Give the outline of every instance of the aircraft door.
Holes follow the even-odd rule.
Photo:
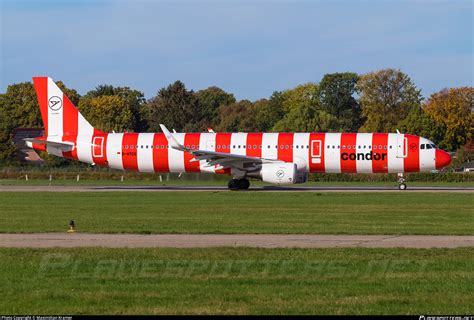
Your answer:
[[[93,157],[96,158],[102,158],[104,153],[103,151],[104,143],[104,137],[94,137],[93,142]]]
[[[322,144],[321,140],[312,140],[311,143],[311,161],[313,164],[317,164],[321,163],[321,160]]]

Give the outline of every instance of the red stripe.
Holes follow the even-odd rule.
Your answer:
[[[155,133],[153,143],[154,144],[153,155],[153,163],[155,172],[169,172],[168,148],[168,141],[166,137],[163,133]]]
[[[350,155],[357,153],[356,145],[357,135],[356,133],[341,133],[341,146],[340,150],[341,158],[341,172],[346,173],[356,173],[356,158],[350,159]]]
[[[420,169],[419,164],[419,137],[417,136],[409,135],[405,135],[405,138],[407,138],[407,156],[404,160],[404,172],[419,172]]]
[[[67,97],[67,96],[63,94],[63,136],[62,140],[72,142],[75,144],[74,150],[67,152],[63,152],[63,157],[71,158],[76,160],[78,159],[77,154],[77,145],[78,123],[78,112],[74,106]]]
[[[388,148],[388,133],[374,133],[372,136],[372,171],[375,173],[388,173],[388,150],[385,148]]]
[[[133,170],[138,170],[137,156],[137,152],[136,148],[138,141],[138,133],[124,133],[123,137],[122,148],[122,157],[123,165],[124,169]]]
[[[247,136],[247,142],[246,155],[248,156],[257,157],[261,157],[262,153],[262,142],[263,134],[261,133],[248,133]]]
[[[309,142],[309,147],[310,145],[308,160],[309,158],[309,164],[310,172],[325,172],[324,158],[325,152],[325,133],[310,133]],[[320,157],[312,157],[313,153],[312,152],[313,144],[315,147],[318,143],[312,141],[321,141],[320,145],[320,149],[319,151]],[[315,156],[319,153],[314,153]]]
[[[231,133],[217,133],[216,136],[216,144],[215,148],[216,152],[226,153],[230,153],[230,149],[229,147],[231,143]],[[228,169],[220,170],[216,170],[216,173],[223,174],[230,174],[230,168],[226,168]]]
[[[292,149],[294,134],[292,133],[279,133],[278,138],[278,153],[277,158],[280,160],[287,162],[293,162],[293,149]]]
[[[199,149],[200,141],[200,133],[186,133],[185,136],[184,142],[184,146],[187,148],[195,149]],[[185,172],[200,172],[200,166],[199,161],[190,162],[193,158],[194,159],[193,155],[187,152],[184,152],[184,160]]]
[[[33,149],[37,150],[38,151],[42,151],[46,152],[47,151],[46,144],[39,144],[33,143],[32,145]],[[40,137],[38,137],[34,139],[41,140],[46,140],[46,137],[44,136]]]
[[[47,77],[34,77],[33,80],[36,93],[37,97],[44,126],[45,134],[46,136],[48,133],[48,94],[47,90],[48,86],[48,81]]]

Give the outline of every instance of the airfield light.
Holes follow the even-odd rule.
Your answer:
[[[71,233],[72,233],[76,232],[76,228],[74,220],[70,220],[69,226],[69,230],[66,232]]]

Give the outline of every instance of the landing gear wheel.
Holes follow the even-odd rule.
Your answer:
[[[233,191],[237,190],[241,187],[240,186],[239,180],[235,179],[233,179],[228,182],[228,188]]]
[[[405,183],[406,179],[404,177],[403,173],[398,173],[399,190],[406,190],[407,186]]]
[[[240,181],[239,179],[239,188],[242,189],[247,190],[249,188],[250,184],[249,180],[245,179],[241,179]]]
[[[249,188],[250,184],[249,180],[245,179],[233,179],[229,181],[228,186],[229,189],[234,191],[237,190],[241,189],[245,190]]]

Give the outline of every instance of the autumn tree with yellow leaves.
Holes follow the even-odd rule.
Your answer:
[[[474,88],[470,87],[455,88],[445,89],[431,95],[422,108],[432,120],[433,119],[444,131],[442,135],[442,140],[437,143],[449,150],[455,150],[465,144],[467,140],[471,138],[474,121],[473,104],[474,92]]]

